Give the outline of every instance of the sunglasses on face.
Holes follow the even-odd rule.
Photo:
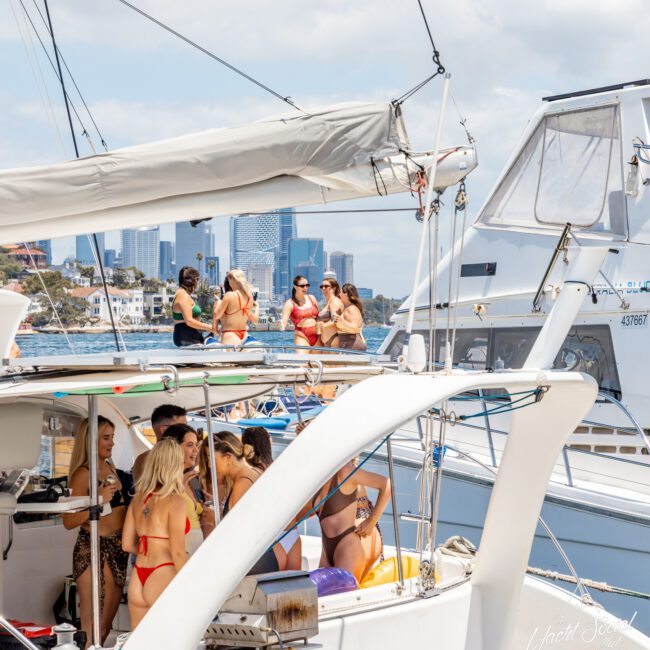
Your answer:
[[[296,287],[301,288],[306,288],[310,287],[310,284],[308,283],[306,284],[299,284],[295,285]]]

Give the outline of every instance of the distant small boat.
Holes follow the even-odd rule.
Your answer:
[[[36,332],[32,327],[31,323],[24,322],[20,324],[16,333],[16,336],[28,335],[32,335],[36,333]]]

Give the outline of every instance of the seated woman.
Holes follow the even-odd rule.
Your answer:
[[[305,509],[312,508],[331,492],[353,472],[355,473],[324,502],[316,512],[321,526],[323,549],[321,559],[321,566],[332,566],[347,570],[360,582],[379,558],[381,553],[381,539],[377,544],[377,524],[390,498],[391,492],[390,479],[381,475],[363,470],[355,470],[354,463],[349,463],[336,473],[328,483],[324,485]],[[358,523],[358,501],[365,492],[365,488],[378,489],[377,503],[369,515]]]
[[[199,279],[199,272],[191,266],[185,266],[179,271],[178,288],[172,303],[172,317],[174,321],[173,342],[178,348],[203,343],[202,331],[211,332],[211,325],[203,323],[199,319],[202,312],[201,307],[191,298],[198,285]]]
[[[249,462],[255,468],[263,472],[273,463],[271,438],[268,432],[264,427],[249,427],[243,430],[241,440],[244,445],[250,445],[255,452]],[[277,553],[280,557],[279,564],[290,570],[300,570],[302,562],[302,544],[296,527],[292,528],[278,543]]]
[[[322,292],[326,303],[322,310],[319,313],[317,319],[317,330],[319,334],[319,340],[318,345],[324,347],[334,348],[338,347],[338,330],[335,322],[332,316],[340,316],[344,310],[344,306],[340,298],[341,290],[339,283],[333,278],[324,278],[320,286]]]
[[[333,315],[332,320],[335,321],[338,332],[338,348],[345,349],[364,351],[368,348],[362,333],[364,321],[364,312],[363,305],[359,297],[357,288],[349,282],[343,285],[341,292],[341,300],[344,306],[344,310],[340,316]]]
[[[248,335],[248,321],[256,323],[259,319],[259,309],[243,272],[239,269],[231,269],[225,277],[231,289],[225,293],[223,299],[215,301],[213,311],[213,331],[217,332],[220,324],[220,342],[225,345],[240,345],[244,343]]]
[[[249,445],[243,443],[239,437],[232,433],[224,431],[215,434],[215,460],[218,477],[225,479],[228,489],[224,504],[223,512],[224,518],[258,479],[261,475],[262,471],[251,466],[249,462],[254,457],[254,449]],[[266,551],[249,571],[248,575],[278,571],[286,569],[286,554],[279,543]]]
[[[103,642],[110,632],[112,623],[117,611],[126,578],[128,555],[122,551],[122,529],[126,513],[127,495],[117,471],[111,461],[115,428],[111,420],[98,416],[98,463],[99,495],[107,506],[103,507],[98,527],[100,536],[101,636]],[[86,632],[90,644],[92,637],[91,546],[88,509],[80,512],[63,514],[63,523],[66,529],[80,528],[73,552],[73,576],[76,582],[80,601],[81,629]],[[76,435],[69,470],[69,485],[75,496],[90,495],[88,420],[84,419]]]
[[[292,298],[286,301],[283,307],[280,324],[281,329],[285,330],[290,319],[294,325],[294,346],[315,346],[318,342],[319,337],[316,331],[316,318],[319,313],[318,302],[308,291],[310,285],[305,277],[298,275],[293,278]],[[300,353],[306,353],[306,350],[296,350]]]
[[[189,425],[180,423],[169,426],[162,435],[162,440],[171,438],[179,445],[183,453],[182,466],[184,488],[181,495],[186,505],[186,514],[190,524],[190,529],[185,541],[187,551],[191,556],[197,549],[204,539],[199,518],[204,508],[199,500],[199,496],[192,485],[192,481],[200,475],[196,470],[196,466],[199,449],[198,436],[195,430]]]
[[[158,442],[147,457],[142,475],[136,485],[136,495],[126,515],[122,545],[124,551],[137,555],[128,591],[128,603],[132,629],[135,629],[148,610],[187,561],[184,538],[189,529],[189,521],[186,516],[186,506],[182,496],[184,489],[182,472],[183,454],[181,447],[169,438]]]

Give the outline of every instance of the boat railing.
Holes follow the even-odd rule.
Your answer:
[[[582,426],[608,428],[626,432],[640,438],[642,448],[650,455],[650,442],[642,427],[626,406],[618,400],[607,393],[599,392],[596,400],[609,403],[624,415],[630,425],[620,426],[586,419],[581,422]],[[479,390],[477,399],[483,408],[484,416],[484,425],[479,425],[457,418],[454,425],[485,432],[492,467],[497,467],[497,451],[494,441],[494,434],[506,436],[508,432],[493,426],[488,412],[487,405],[503,401],[492,399]],[[575,467],[571,465],[571,455],[591,456],[605,459],[614,463],[626,463],[650,469],[650,465],[648,463],[595,451],[574,448],[569,444],[565,444],[562,451],[562,457],[567,483],[571,488],[575,486],[573,475]],[[420,425],[418,420],[417,425],[421,433]]]

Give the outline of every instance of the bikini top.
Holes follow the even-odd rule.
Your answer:
[[[152,535],[140,535],[138,543],[138,554],[146,556],[148,553],[148,540],[151,539],[168,540],[169,537],[158,536]],[[191,527],[189,519],[186,516],[185,533],[183,534],[187,535],[190,531]],[[153,495],[155,497],[154,493],[149,493],[145,498],[143,502],[146,505]]]
[[[229,316],[241,312],[248,318],[250,314],[250,309],[251,297],[249,296],[245,305],[243,307],[240,293],[237,290],[236,294],[238,299],[239,304],[238,308],[231,312],[225,312],[225,315]]]
[[[192,308],[191,314],[194,319],[198,318],[202,314],[202,310],[200,306],[195,303]],[[184,320],[183,314],[172,310],[173,321],[174,320],[179,322]]]
[[[295,327],[303,320],[309,318],[317,318],[319,314],[318,306],[314,298],[308,294],[305,304],[301,306],[297,304],[292,300],[292,309],[290,317]]]
[[[232,495],[232,487],[226,498],[224,503],[223,510],[223,516],[226,516],[230,510],[230,499]],[[242,478],[247,480],[254,484],[254,481],[250,477],[244,476]],[[259,476],[263,472],[257,468],[253,468],[254,470],[259,472]]]

